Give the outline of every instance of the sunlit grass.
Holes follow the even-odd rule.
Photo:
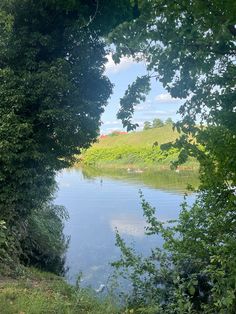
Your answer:
[[[100,300],[92,291],[81,289],[68,285],[62,278],[46,273],[42,273],[38,271],[32,270],[17,280],[5,279],[0,280],[0,313],[5,314],[22,313],[20,314],[57,313],[103,313],[118,313],[117,309],[108,298],[105,300]]]
[[[172,126],[168,125],[167,125],[160,128],[156,128],[143,131],[136,132],[132,132],[127,134],[123,134],[114,136],[108,136],[104,138],[100,139],[98,143],[94,144],[94,146],[104,147],[117,146],[132,146],[136,147],[151,146],[157,141],[159,145],[176,140],[179,136],[179,132],[173,131]]]

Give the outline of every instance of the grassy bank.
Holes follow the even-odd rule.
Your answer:
[[[169,169],[171,162],[177,160],[179,154],[179,150],[175,148],[172,148],[168,150],[161,150],[160,145],[175,141],[180,134],[172,130],[172,126],[166,125],[162,127],[138,132],[134,132],[127,134],[112,134],[104,138],[100,138],[99,141],[81,155],[79,159],[79,162],[87,165],[105,168],[142,168]],[[183,169],[188,170],[196,169],[198,166],[196,160],[190,158],[182,167]]]
[[[84,289],[79,289],[67,284],[62,278],[49,273],[41,272],[35,269],[29,268],[31,269],[25,269],[24,273],[16,279],[5,277],[0,277],[0,314],[13,314],[18,313],[23,314],[37,314],[56,313],[54,314],[67,313],[75,314],[82,313],[100,313],[111,314],[119,313],[117,308],[112,303],[111,299],[101,300],[92,292]]]

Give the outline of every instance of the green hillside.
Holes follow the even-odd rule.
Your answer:
[[[174,141],[179,135],[177,132],[172,130],[172,126],[166,125],[160,128],[155,128],[143,131],[133,132],[126,134],[116,135],[112,136],[108,136],[99,140],[98,143],[94,144],[94,147],[99,147],[99,148],[123,146],[130,146],[139,147],[152,146],[154,142],[158,141],[158,144],[168,143],[166,142]]]
[[[172,161],[176,160],[178,158],[179,150],[175,148],[172,148],[167,151],[161,150],[160,145],[166,143],[175,141],[180,134],[172,130],[172,126],[166,125],[159,128],[155,128],[143,131],[128,133],[130,134],[120,134],[114,133],[99,139],[97,143],[96,143],[82,154],[79,158],[81,163],[87,165],[105,168],[158,168],[169,168]],[[197,168],[197,164],[195,160],[189,159],[187,163],[183,166],[187,169]]]

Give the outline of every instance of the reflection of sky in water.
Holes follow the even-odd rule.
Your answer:
[[[121,216],[123,217],[113,218],[111,219],[110,224],[112,230],[114,233],[117,229],[121,236],[125,235],[137,237],[143,237],[145,232],[144,227],[145,229],[146,224],[144,220],[136,217],[137,216],[125,215]]]
[[[120,181],[104,178],[84,179],[80,170],[65,171],[58,175],[59,190],[57,194],[56,203],[65,206],[69,212],[70,218],[65,224],[65,234],[71,236],[70,244],[66,258],[66,262],[69,269],[67,276],[72,283],[76,281],[76,276],[81,270],[83,273],[83,281],[84,285],[91,285],[97,287],[101,284],[105,283],[111,271],[110,262],[119,258],[120,254],[119,249],[115,247],[115,230],[117,227],[123,238],[130,242],[135,241],[135,246],[138,252],[148,254],[150,248],[161,242],[160,239],[153,237],[148,238],[144,237],[144,230],[145,223],[142,212],[138,191],[141,188],[145,198],[151,205],[157,207],[157,216],[159,220],[176,219],[178,215],[180,204],[183,200],[183,194],[170,191],[164,191],[144,186],[136,183]],[[194,200],[193,195],[188,198],[190,203]]]

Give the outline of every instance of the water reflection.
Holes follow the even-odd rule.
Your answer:
[[[117,229],[121,235],[126,235],[136,237],[143,237],[145,233],[145,228],[146,224],[144,220],[137,217],[135,216],[128,215],[117,218],[115,218],[111,219],[110,224],[111,228],[114,233]]]
[[[197,174],[183,173],[178,174],[169,172],[164,172],[156,174],[150,173],[129,174],[126,172],[109,171],[104,173],[100,170],[90,169],[76,169],[66,170],[59,174],[57,179],[59,187],[56,203],[65,206],[69,212],[70,218],[66,223],[64,230],[65,234],[70,236],[71,240],[66,257],[66,265],[70,268],[66,278],[72,283],[75,283],[77,276],[81,270],[83,273],[83,285],[90,285],[96,288],[105,283],[111,272],[110,262],[118,259],[120,255],[119,249],[115,247],[115,229],[117,228],[125,240],[129,242],[135,241],[135,245],[138,251],[144,254],[148,254],[151,247],[160,243],[160,239],[148,238],[144,237],[144,229],[145,225],[138,192],[140,187],[146,199],[153,206],[157,207],[157,218],[163,221],[169,219],[177,219],[180,208],[180,204],[183,200],[183,195],[186,191],[187,183],[197,186]],[[194,199],[194,195],[189,195],[188,200],[191,204]]]
[[[116,180],[122,180],[139,184],[142,183],[147,186],[168,191],[176,191],[183,192],[187,191],[187,186],[192,186],[193,188],[197,188],[199,184],[199,177],[197,171],[178,170],[178,172],[170,170],[156,171],[146,169],[142,172],[133,172],[127,171],[130,169],[105,169],[89,167],[80,168],[85,179],[91,180],[95,180],[96,178],[101,177],[101,185],[103,176],[109,177]]]

